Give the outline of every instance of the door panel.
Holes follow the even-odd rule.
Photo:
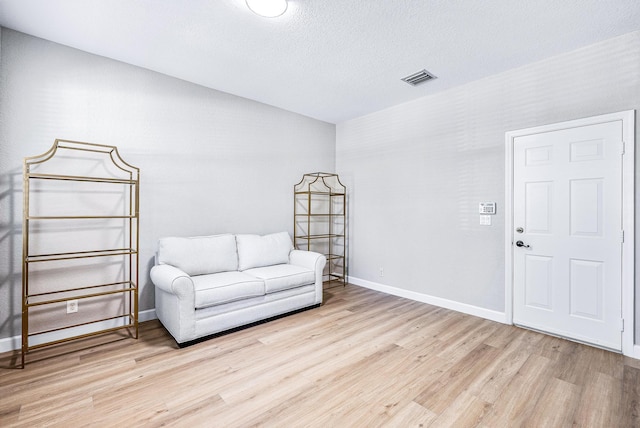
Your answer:
[[[602,304],[605,299],[603,281],[604,266],[602,262],[572,259],[570,262],[570,271],[571,315],[586,317],[603,322]]]
[[[622,282],[621,278],[622,184],[622,124],[618,121],[604,123],[515,137],[513,141],[513,209],[514,241],[522,241],[522,246],[514,246],[513,257],[514,291],[513,295],[514,323],[524,326],[613,349],[620,350],[622,336],[620,331]],[[520,227],[524,229],[521,234],[515,230]]]
[[[604,211],[602,190],[603,192],[603,181],[600,177],[595,179],[590,179],[570,180],[570,227],[571,235],[575,237],[602,237],[603,217]]]
[[[553,257],[530,255],[525,255],[525,278],[526,300],[526,305],[531,307],[549,310],[553,310],[553,289],[552,285],[553,261]]]
[[[552,226],[553,220],[552,216],[553,208],[553,202],[552,198],[553,192],[553,182],[527,182],[525,185],[525,210],[526,208],[524,223],[528,234],[548,234],[552,233]]]

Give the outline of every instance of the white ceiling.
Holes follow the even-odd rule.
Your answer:
[[[0,0],[0,25],[9,28],[96,54],[111,58],[329,122],[336,123],[610,38],[640,29],[640,0],[290,0],[287,12],[279,18],[261,18],[249,11],[244,0]],[[399,79],[425,68],[439,78],[415,88]]]

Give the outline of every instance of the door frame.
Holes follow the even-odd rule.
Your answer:
[[[506,132],[505,137],[505,291],[505,316],[507,324],[513,324],[513,296],[514,288],[513,265],[514,250],[513,197],[513,146],[515,138],[527,135],[557,131],[565,129],[616,121],[622,121],[622,137],[624,144],[620,146],[620,151],[625,150],[622,159],[622,225],[624,232],[624,241],[622,245],[622,292],[621,297],[622,317],[624,321],[624,329],[622,333],[622,355],[640,358],[634,350],[635,324],[634,314],[635,298],[635,232],[634,228],[635,218],[635,110],[624,111],[557,123]]]

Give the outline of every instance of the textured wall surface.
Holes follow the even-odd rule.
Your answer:
[[[199,86],[143,69],[59,45],[9,30],[2,29],[0,77],[0,339],[20,335],[22,179],[22,161],[24,157],[46,152],[56,138],[115,145],[125,160],[141,169],[140,238],[140,310],[154,308],[153,285],[147,277],[158,238],[165,236],[187,236],[228,232],[265,233],[284,230],[293,233],[293,187],[307,171],[333,170],[335,163],[335,125]]]
[[[350,190],[350,276],[372,282],[496,311],[504,311],[505,132],[530,127],[624,110],[640,109],[640,32],[635,32],[437,94],[338,124],[337,129],[337,171]],[[478,202],[495,201],[498,209],[491,226],[479,226]],[[636,302],[640,301],[640,288],[636,293]],[[640,140],[636,125],[636,143]],[[384,278],[378,273],[384,267]]]

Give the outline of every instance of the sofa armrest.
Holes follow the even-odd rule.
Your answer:
[[[176,295],[180,299],[193,298],[195,292],[193,282],[190,276],[183,271],[171,265],[157,265],[151,268],[150,275],[151,279],[155,286],[168,293]]]
[[[178,344],[194,339],[196,334],[195,321],[195,289],[191,277],[183,271],[171,265],[162,264],[151,267],[150,278],[156,287],[155,294],[156,314],[158,318],[175,339]]]
[[[313,270],[317,272],[319,269],[320,273],[324,267],[326,263],[326,257],[322,254],[310,251],[300,250],[295,250],[295,249],[290,252],[289,257],[289,264],[295,265],[307,268]]]
[[[294,250],[289,253],[289,264],[300,266],[315,271],[315,304],[321,304],[323,300],[323,273],[326,262],[326,257],[322,254],[314,252],[302,250]]]

